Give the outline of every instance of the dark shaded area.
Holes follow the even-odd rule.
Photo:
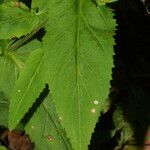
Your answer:
[[[0,126],[0,144],[4,146],[10,150],[32,150],[34,149],[34,145],[30,139],[28,135],[27,136],[24,130],[24,127],[32,117],[34,113],[38,108],[48,94],[49,92],[49,88],[47,83],[45,86],[45,87],[35,102],[29,110],[25,115],[21,121],[18,125],[15,130],[11,131],[10,131],[5,127]]]
[[[122,108],[124,112],[125,117],[127,121],[131,123],[134,129],[136,142],[138,144],[143,144],[144,142],[146,131],[150,123],[150,117],[149,119],[150,111],[149,107],[150,105],[150,93],[148,92],[150,88],[150,58],[149,53],[150,47],[149,42],[150,28],[150,17],[147,12],[144,6],[140,1],[136,0],[121,0],[119,4],[118,11],[118,17],[119,23],[120,33],[117,40],[118,48],[116,51],[120,51],[120,57],[122,60],[123,68],[126,72],[125,73],[126,83],[121,86],[125,87],[121,90],[122,96],[118,103]]]
[[[150,124],[150,77],[150,57],[149,53],[150,49],[150,39],[149,37],[150,33],[150,29],[149,0],[146,8],[140,0],[120,0],[120,1],[109,6],[115,10],[115,12],[118,25],[115,38],[116,42],[114,59],[115,67],[113,70],[113,81],[111,82],[112,88],[118,89],[119,93],[118,92],[115,99],[110,97],[112,104],[112,108],[105,114],[101,116],[97,125],[95,129],[95,132],[92,137],[91,144],[89,148],[91,150],[113,150],[117,144],[117,141],[119,137],[119,134],[112,138],[110,132],[113,128],[113,123],[112,116],[115,109],[117,105],[121,107],[123,111],[124,117],[132,126],[134,131],[134,139],[135,145],[144,145],[145,136],[148,128]]]
[[[5,127],[0,126],[0,144],[3,145],[8,145],[8,141],[6,139],[6,131],[9,130]]]
[[[25,115],[21,121],[21,125],[22,124],[25,126],[32,117],[34,113],[43,101],[45,98],[45,96],[46,98],[49,92],[49,88],[47,83],[44,89],[41,93],[39,97],[32,106],[29,110]]]
[[[31,42],[36,39],[42,42],[42,38],[43,38],[46,32],[44,27],[43,27],[38,30],[40,31],[38,31],[29,38],[27,39],[26,40],[27,36],[30,36],[30,34],[33,34],[31,33],[27,35],[22,37],[19,39],[18,38],[14,39],[14,41],[8,48],[8,49],[15,50],[29,43],[30,42]]]
[[[45,32],[46,34],[45,28],[41,28],[32,38],[31,40],[36,39],[40,41],[42,41],[43,36],[44,38]]]
[[[31,4],[32,0],[19,0],[19,2],[23,2],[23,3],[27,5],[25,6],[29,6],[27,7],[31,8]]]
[[[118,135],[116,136],[112,139],[110,138],[111,134],[112,133],[110,133],[113,128],[114,128],[113,123],[112,117],[111,117],[113,112],[115,108],[111,108],[107,113],[103,114],[102,113],[100,119],[99,117],[99,122],[96,127],[95,130],[95,132],[92,137],[91,144],[89,147],[90,150],[110,150],[114,148],[114,145],[117,145],[117,140],[115,139],[118,139]]]

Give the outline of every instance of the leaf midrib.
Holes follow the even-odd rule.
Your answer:
[[[78,111],[78,118],[79,118],[78,122],[78,126],[79,140],[79,147],[81,150],[81,142],[82,144],[81,139],[81,121],[80,117],[81,115],[81,111],[79,99],[79,82],[78,78],[79,72],[79,65],[80,65],[78,57],[79,57],[80,40],[80,25],[81,17],[82,9],[81,11],[82,5],[83,0],[78,0],[77,2],[78,8],[77,13],[78,13],[77,17],[77,21],[76,36],[76,44],[75,42],[76,46],[75,53],[76,69],[76,87],[77,85],[76,91],[77,95]]]
[[[68,142],[65,136],[63,135],[63,132],[59,128],[57,124],[57,121],[54,121],[54,119],[56,116],[53,116],[53,114],[51,114],[45,102],[42,103],[42,105],[45,111],[45,116],[47,114],[49,118],[53,123],[56,129],[57,133],[58,133],[66,146],[67,150],[70,150],[70,145],[68,144]],[[45,118],[46,118],[46,117]],[[46,123],[45,123],[46,124]],[[44,130],[45,130],[45,129]],[[45,131],[44,132],[45,132]]]

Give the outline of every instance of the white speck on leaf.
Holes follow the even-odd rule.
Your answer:
[[[96,109],[94,107],[92,110],[91,108],[91,113],[95,113],[96,111]]]
[[[59,117],[59,120],[62,120],[62,117]]]
[[[19,94],[21,91],[22,90],[18,90]]]
[[[98,100],[94,100],[94,104],[97,105],[99,104]]]

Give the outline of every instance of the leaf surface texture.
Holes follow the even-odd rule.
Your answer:
[[[70,139],[74,149],[77,150],[85,150],[90,142],[91,136],[100,113],[104,107],[105,101],[109,93],[110,83],[113,64],[113,48],[114,42],[113,38],[115,26],[115,21],[113,18],[113,14],[110,9],[105,6],[98,7],[90,0],[56,0],[49,2],[49,19],[47,27],[47,33],[44,39],[44,46],[45,54],[44,58],[45,62],[45,69],[47,80],[49,84],[53,100],[58,114],[62,119],[62,124],[65,129],[67,134]]]

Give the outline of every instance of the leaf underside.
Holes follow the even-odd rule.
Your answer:
[[[113,38],[115,26],[115,21],[113,18],[113,14],[110,9],[105,6],[98,7],[90,0],[68,0],[64,1],[57,0],[49,2],[49,20],[47,28],[47,33],[44,39],[45,61],[45,69],[47,80],[51,89],[52,99],[53,100],[57,111],[62,120],[62,125],[66,130],[67,134],[70,139],[74,149],[77,150],[82,150],[87,149],[87,145],[89,144],[91,136],[100,113],[102,110],[109,92],[111,76],[113,64],[113,48],[114,42]]]

